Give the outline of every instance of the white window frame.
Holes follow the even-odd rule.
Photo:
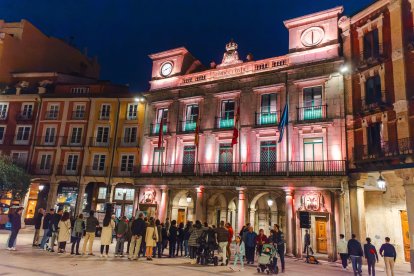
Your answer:
[[[31,133],[32,129],[32,125],[17,125],[16,127],[16,131],[14,139],[14,144],[21,145],[28,145],[30,141]],[[18,135],[20,127],[21,128],[29,128],[28,139],[26,140],[18,139]],[[23,135],[24,137],[24,134]]]
[[[86,104],[84,103],[75,103],[73,106],[73,114],[79,114],[83,113],[83,116],[81,117],[74,116],[71,118],[76,119],[85,119],[86,109]]]
[[[111,104],[107,103],[102,103],[100,107],[99,114],[99,119],[102,120],[109,120],[110,118],[111,112],[111,108],[112,110]],[[108,114],[104,116],[103,111],[104,113],[104,107],[108,107],[109,109]]]
[[[83,136],[84,134],[84,130],[83,126],[72,126],[70,130],[70,134],[68,144],[73,145],[81,145],[82,143]],[[74,129],[81,129],[80,141],[78,142],[72,142],[73,135],[74,133]]]
[[[122,140],[122,145],[136,145],[138,141],[138,126],[135,126],[132,125],[128,126],[124,126]],[[126,131],[127,129],[131,129],[134,128],[136,129],[136,135],[134,141],[132,141],[132,131],[130,131],[129,136],[126,135]]]
[[[94,137],[94,141],[96,145],[103,145],[101,146],[110,145],[111,129],[109,125],[97,125],[96,128]],[[104,129],[108,129],[107,141],[103,141],[104,135]],[[102,137],[98,137],[99,129],[100,128],[102,128]],[[98,139],[99,138],[101,139]]]
[[[9,104],[8,102],[0,102],[0,119],[2,120],[6,120],[8,116]]]
[[[52,162],[53,154],[49,152],[44,152],[39,154],[39,161],[38,159],[39,169],[41,171],[50,172],[50,171],[52,167]],[[49,158],[48,168],[46,168],[47,166],[43,168],[42,168],[43,157],[46,156],[51,156]],[[43,165],[48,165],[46,164],[48,163],[44,164]]]
[[[28,151],[11,151],[10,156],[12,159],[14,164],[15,163],[21,165],[27,165],[29,153]],[[25,154],[26,156],[25,160],[22,160],[25,162],[19,163],[21,162],[17,162],[15,161],[19,161],[20,158],[19,158],[16,160],[13,159],[13,155],[15,154]],[[20,161],[22,161],[21,159]]]
[[[65,167],[65,171],[68,172],[72,173],[76,173],[78,169],[80,159],[80,155],[81,154],[77,153],[70,152],[66,154]],[[72,169],[72,165],[71,163],[71,168],[70,170],[68,169],[69,165],[69,157],[72,156],[77,156],[77,160],[75,168],[75,170]]]
[[[4,142],[5,137],[6,135],[7,125],[0,125],[0,128],[4,128],[3,135],[3,137],[0,137],[0,144],[3,144]]]
[[[34,112],[34,103],[30,102],[23,102],[21,106],[21,116],[24,118],[28,119],[33,118]],[[26,105],[28,107],[30,107],[30,116],[25,115],[24,113],[28,111],[26,110],[25,109]]]
[[[60,108],[60,104],[58,103],[49,103],[47,107],[47,111],[48,113],[46,119],[57,119],[59,116]],[[50,113],[51,115],[53,111],[55,115],[56,116],[50,116]]]
[[[92,165],[91,167],[93,172],[105,172],[106,168],[107,158],[107,154],[103,153],[94,153],[92,159]],[[102,158],[104,159],[103,162],[103,166],[101,170],[101,168]],[[98,158],[97,160],[95,159]],[[97,163],[94,162],[96,161]]]
[[[43,135],[43,140],[41,142],[45,145],[55,145],[57,141],[57,126],[55,125],[46,125],[44,126]],[[51,143],[49,138],[49,141],[46,141],[47,133],[47,129],[54,129],[53,143],[52,141]]]
[[[124,173],[131,172],[132,172],[135,164],[135,160],[136,158],[135,154],[123,153],[125,154],[121,154],[120,163],[120,172]],[[123,166],[123,159],[126,158],[125,163],[125,169]],[[132,164],[130,167],[130,162],[132,158]]]
[[[138,103],[129,103],[127,107],[127,120],[137,120],[138,116]],[[131,109],[132,106],[132,111]]]

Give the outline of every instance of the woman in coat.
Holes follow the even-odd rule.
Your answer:
[[[146,235],[145,239],[146,245],[146,254],[147,260],[152,260],[152,253],[153,247],[155,247],[158,241],[158,233],[157,229],[155,225],[154,219],[151,217],[149,221],[149,223],[146,229]]]
[[[190,230],[190,236],[188,242],[190,254],[191,263],[194,264],[196,263],[196,256],[199,245],[197,241],[199,237],[200,237],[204,230],[200,221],[198,219],[195,224]]]
[[[115,227],[115,223],[112,218],[111,213],[107,212],[104,218],[103,222],[103,226],[101,234],[101,250],[100,248],[101,255],[100,255],[102,259],[103,255],[104,249],[105,247],[105,257],[108,257],[109,249],[109,245],[111,244],[112,240],[112,234]]]
[[[58,252],[60,254],[65,253],[66,243],[70,240],[71,234],[71,229],[70,216],[69,212],[64,212],[61,219],[58,224],[58,241],[59,245]]]
[[[72,232],[72,240],[71,238],[72,244],[71,251],[71,255],[74,255],[75,253],[75,245],[76,247],[76,255],[81,255],[79,252],[79,246],[81,238],[82,238],[83,232],[85,228],[85,224],[83,218],[83,214],[79,214],[78,218],[75,220]]]

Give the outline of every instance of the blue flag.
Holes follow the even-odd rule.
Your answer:
[[[281,118],[281,120],[278,126],[279,134],[280,132],[278,143],[282,143],[281,142],[283,138],[283,137],[285,126],[287,127],[289,119],[288,120],[289,113],[288,108],[288,104],[285,104],[285,105]]]

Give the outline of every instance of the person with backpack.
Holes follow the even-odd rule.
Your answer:
[[[47,248],[45,248],[50,237],[51,237],[51,233],[50,228],[51,230],[51,224],[55,210],[50,208],[49,213],[48,213],[44,216],[43,223],[43,227],[42,225],[43,231],[43,236],[41,242],[39,246],[39,249],[47,250]]]
[[[116,239],[115,256],[116,257],[123,257],[125,239],[128,231],[128,225],[126,221],[126,216],[123,216],[119,222],[117,224],[115,228]]]
[[[368,236],[366,239],[366,243],[367,242],[364,246],[364,254],[366,261],[367,259],[368,270],[368,274],[374,276],[375,276],[375,263],[378,262],[378,256],[377,251],[374,245],[371,244],[371,240]]]
[[[192,227],[192,222],[188,221],[190,222],[187,222],[185,227],[184,230],[183,242],[184,246],[184,257],[189,257],[189,246],[188,242],[190,237],[190,231]]]
[[[75,253],[75,245],[76,247],[76,255],[81,255],[79,252],[79,247],[81,239],[83,235],[83,232],[85,228],[85,223],[83,219],[83,214],[79,214],[77,219],[75,221],[73,227],[71,240],[72,244],[71,249],[71,255],[74,255]]]
[[[354,275],[362,275],[362,260],[363,252],[361,244],[356,238],[356,234],[352,234],[352,237],[348,242],[347,248],[349,256],[350,256],[352,264]]]

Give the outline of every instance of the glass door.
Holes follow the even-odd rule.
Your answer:
[[[306,171],[319,171],[323,170],[323,154],[324,156],[323,149],[323,139],[321,138],[310,138],[308,139],[304,139],[304,167]]]
[[[233,154],[233,149],[231,145],[232,144],[225,143],[227,144],[220,144],[219,153],[219,172],[232,172]]]

